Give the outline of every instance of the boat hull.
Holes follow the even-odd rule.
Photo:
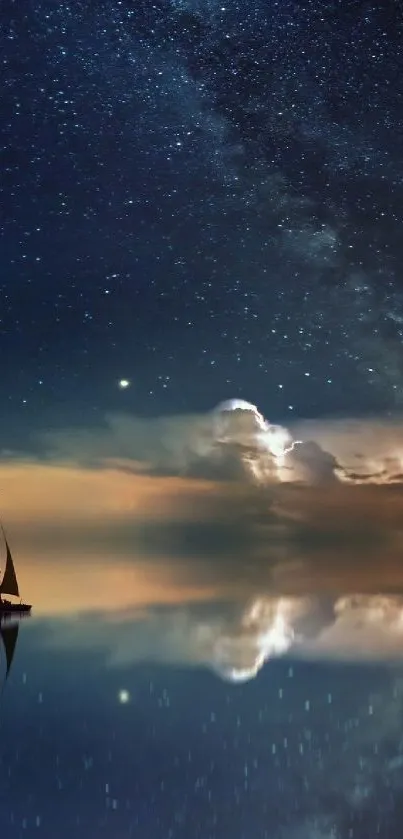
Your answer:
[[[17,614],[15,615],[31,612],[32,606],[28,604],[6,604],[0,603],[0,616],[4,616],[8,615]]]

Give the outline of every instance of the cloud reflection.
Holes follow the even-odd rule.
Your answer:
[[[84,615],[74,622],[68,620],[53,627],[48,643],[63,647],[95,648],[103,651],[108,664],[113,667],[148,661],[185,666],[207,667],[229,682],[243,682],[254,678],[264,665],[274,659],[289,654],[294,658],[324,660],[398,662],[403,658],[403,597],[349,595],[339,598],[301,598],[271,597],[267,594],[245,604],[223,602],[196,603],[128,610],[119,614],[107,613]]]

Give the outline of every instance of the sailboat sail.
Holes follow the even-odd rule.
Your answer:
[[[19,588],[11,552],[3,529],[3,531],[6,547],[6,563],[5,572],[1,583],[0,584],[0,594],[7,594],[19,597]]]
[[[0,625],[0,634],[4,647],[6,658],[6,673],[5,680],[7,680],[10,671],[14,656],[19,630],[18,624],[14,624],[9,626]]]

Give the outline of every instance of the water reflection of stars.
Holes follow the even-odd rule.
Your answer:
[[[118,693],[118,700],[120,704],[126,704],[128,703],[130,699],[130,695],[129,691],[125,689],[121,689]]]

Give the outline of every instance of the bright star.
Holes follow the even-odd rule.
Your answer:
[[[118,383],[119,388],[121,389],[125,389],[129,387],[130,385],[130,381],[126,379],[120,379]]]

